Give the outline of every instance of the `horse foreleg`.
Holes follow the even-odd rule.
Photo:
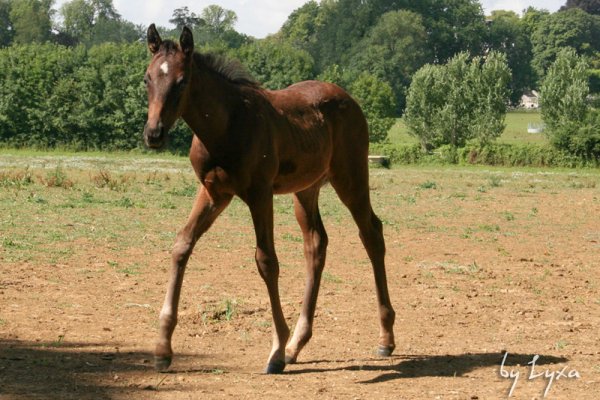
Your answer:
[[[286,348],[286,363],[295,363],[300,352],[312,336],[312,329],[321,277],[325,262],[328,239],[318,208],[319,186],[296,194],[294,198],[294,208],[296,217],[303,233],[304,247],[304,253],[306,261],[306,283],[301,313],[295,328],[293,337]]]
[[[256,262],[260,274],[267,286],[271,307],[274,326],[272,351],[269,356],[267,367],[265,372],[271,374],[282,373],[285,367],[285,348],[289,335],[289,329],[284,317],[280,301],[278,285],[279,265],[274,246],[273,223],[273,201],[272,192],[256,190],[253,198],[248,201],[254,225],[256,236]]]
[[[165,298],[159,317],[160,324],[159,333],[154,353],[156,370],[165,370],[170,366],[173,353],[171,343],[172,336],[177,322],[178,307],[183,279],[186,266],[195,244],[200,237],[207,231],[218,216],[226,207],[232,199],[230,195],[220,196],[211,195],[205,187],[201,186],[186,225],[177,235],[172,254],[172,268]]]

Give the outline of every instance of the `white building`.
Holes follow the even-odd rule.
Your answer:
[[[528,91],[530,90],[526,91],[525,91],[521,98],[520,107],[527,109],[535,109],[539,108],[539,95],[537,91],[535,90]]]

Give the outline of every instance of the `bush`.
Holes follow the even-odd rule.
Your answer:
[[[368,73],[363,73],[350,87],[350,92],[358,101],[369,123],[370,139],[371,142],[382,142],[386,139],[388,131],[395,124],[395,120],[394,116],[396,107],[394,94],[391,87],[388,83],[378,80],[375,76]]]
[[[558,149],[585,159],[599,160],[600,156],[600,134],[598,128],[600,121],[600,110],[593,108],[591,103],[588,99],[589,91],[589,77],[587,61],[576,53],[574,49],[567,48],[560,52],[556,60],[550,68],[541,88],[541,95],[542,117],[547,127],[546,131],[552,144]]]
[[[391,164],[396,165],[414,164],[431,165],[439,164],[444,165],[460,164],[465,165],[477,165],[535,167],[600,167],[598,160],[585,160],[559,150],[550,146],[543,146],[532,144],[505,144],[493,143],[483,144],[472,142],[461,148],[457,148],[453,146],[443,146],[431,152],[426,152],[418,145],[403,145],[386,143],[378,144],[371,144],[369,153],[388,156]]]
[[[469,60],[468,53],[461,53],[454,57],[445,65],[426,65],[415,73],[408,93],[405,120],[411,134],[418,137],[424,149],[432,149],[442,145],[463,146],[467,141],[475,139],[483,143],[487,143],[499,136],[504,130],[504,121],[509,92],[510,73],[505,55],[492,51],[485,59],[479,57]]]

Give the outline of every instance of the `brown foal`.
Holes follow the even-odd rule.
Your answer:
[[[177,313],[185,267],[195,244],[236,195],[249,206],[256,235],[256,261],[260,275],[267,286],[274,324],[273,345],[268,360],[267,373],[281,373],[287,363],[295,363],[299,353],[312,336],[313,321],[328,239],[318,208],[318,199],[321,186],[328,181],[351,212],[373,267],[380,319],[379,355],[390,356],[395,346],[393,330],[395,315],[388,293],[384,260],[385,248],[381,222],[373,212],[370,200],[368,177],[368,126],[359,105],[343,90],[334,84],[312,81],[301,82],[282,90],[266,90],[253,80],[240,65],[217,57],[194,52],[193,33],[185,27],[178,43],[160,38],[155,26],[151,24],[147,35],[148,46],[153,56],[145,75],[148,95],[148,119],[144,129],[146,146],[157,149],[165,145],[167,132],[181,116],[194,132],[189,158],[201,183],[188,222],[177,235],[172,254],[172,269],[164,303],[160,315],[160,329],[154,355],[157,370],[168,369],[172,360],[171,338],[177,322]],[[273,194],[293,193],[295,214],[303,234],[307,277],[301,313],[292,337],[283,315],[278,288],[279,265],[274,245],[273,220]]]

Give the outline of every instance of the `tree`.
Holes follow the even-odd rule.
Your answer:
[[[368,121],[369,125],[370,142],[383,142],[387,137],[388,132],[395,122],[396,107],[394,95],[391,86],[387,83],[379,79],[375,76],[366,72],[359,76],[357,80],[353,82],[350,88],[350,92],[358,101]]]
[[[14,42],[19,44],[36,42],[41,43],[45,42],[50,39],[52,25],[51,20],[53,12],[52,8],[54,0],[12,0],[11,4],[10,17],[14,31]]]
[[[108,42],[132,42],[141,38],[145,32],[142,28],[128,21],[123,20],[114,7],[112,0],[73,0],[66,3],[61,7],[60,12],[62,19],[62,24],[60,42],[68,45],[71,44],[82,43],[89,47],[93,45]]]
[[[172,24],[176,26],[177,30],[181,30],[182,28],[186,26],[192,30],[202,26],[205,22],[201,17],[194,13],[190,11],[188,7],[184,6],[176,9],[173,11],[172,18],[168,21]]]
[[[504,54],[491,51],[486,58],[476,57],[469,61],[468,53],[461,53],[453,58],[445,65],[432,66],[428,65],[419,70],[414,76],[408,93],[405,120],[411,134],[419,138],[422,146],[425,150],[448,144],[455,147],[464,146],[468,140],[475,139],[483,143],[489,142],[499,136],[504,128],[504,120],[508,98],[508,84],[510,80],[510,71]]]
[[[493,11],[488,25],[489,33],[487,44],[488,49],[497,51],[506,54],[509,67],[512,72],[512,78],[510,86],[511,92],[510,98],[512,104],[518,104],[523,92],[528,89],[535,88],[536,76],[531,66],[531,62],[533,57],[532,46],[524,23],[520,20],[518,15],[511,11]]]
[[[542,85],[540,95],[542,117],[546,125],[546,131],[552,144],[556,147],[581,157],[596,158],[600,157],[600,132],[598,128],[600,121],[600,110],[591,107],[587,99],[589,93],[587,63],[584,57],[578,55],[574,49],[567,48],[560,51],[555,61],[550,67]]]
[[[63,31],[76,40],[81,41],[89,39],[92,33],[92,30],[95,23],[94,18],[94,7],[90,0],[73,0],[64,4],[59,11],[62,17]]]
[[[10,19],[11,0],[0,0],[0,48],[10,45],[12,42],[14,34],[14,29],[12,25],[12,21]]]
[[[279,33],[282,37],[295,47],[305,50],[310,52],[314,42],[316,33],[320,27],[319,18],[321,8],[316,0],[310,0],[302,6],[291,13],[283,25]]]
[[[380,17],[376,25],[372,27],[363,40],[354,46],[350,56],[345,59],[345,64],[350,66],[352,70],[356,71],[356,75],[366,71],[376,76],[379,80],[389,82],[394,92],[395,102],[399,107],[398,112],[404,108],[406,91],[410,83],[411,76],[430,59],[427,43],[427,33],[423,25],[421,16],[411,11],[401,10],[403,11],[390,11]]]
[[[547,10],[541,9],[542,10],[529,6],[524,12],[521,18],[521,22],[526,32],[527,36],[531,37],[537,28],[542,24],[544,19],[551,14]]]
[[[208,5],[202,12],[201,16],[203,21],[205,22],[205,26],[208,31],[216,35],[222,34],[227,31],[234,30],[234,26],[237,21],[237,16],[234,11],[225,9],[218,5]]]
[[[299,81],[310,79],[314,76],[313,70],[314,64],[312,57],[305,51],[296,49],[287,43],[278,41],[273,39],[266,39],[264,40],[258,40],[242,46],[237,53],[240,59],[257,80],[270,89],[281,89]]]
[[[592,56],[594,52],[600,51],[600,17],[591,15],[577,8],[573,8],[566,11],[557,12],[548,16],[541,21],[531,38],[533,46],[534,57],[532,63],[537,72],[540,77],[544,76],[547,69],[555,60],[558,53],[565,47],[570,47],[576,50],[578,54]]]
[[[317,80],[325,82],[333,83],[341,87],[346,87],[351,80],[348,76],[348,73],[341,67],[337,64],[332,64],[325,68],[325,69],[317,78]]]
[[[600,15],[600,0],[567,0],[566,4],[561,8],[561,11],[573,8],[577,8],[581,9],[589,14]]]
[[[421,2],[414,2],[418,8],[414,10],[422,14],[425,26],[429,35],[428,43],[433,53],[433,61],[437,63],[444,63],[457,54],[464,51],[474,54],[482,54],[484,39],[486,33],[485,18],[481,4],[478,0],[426,0]]]

